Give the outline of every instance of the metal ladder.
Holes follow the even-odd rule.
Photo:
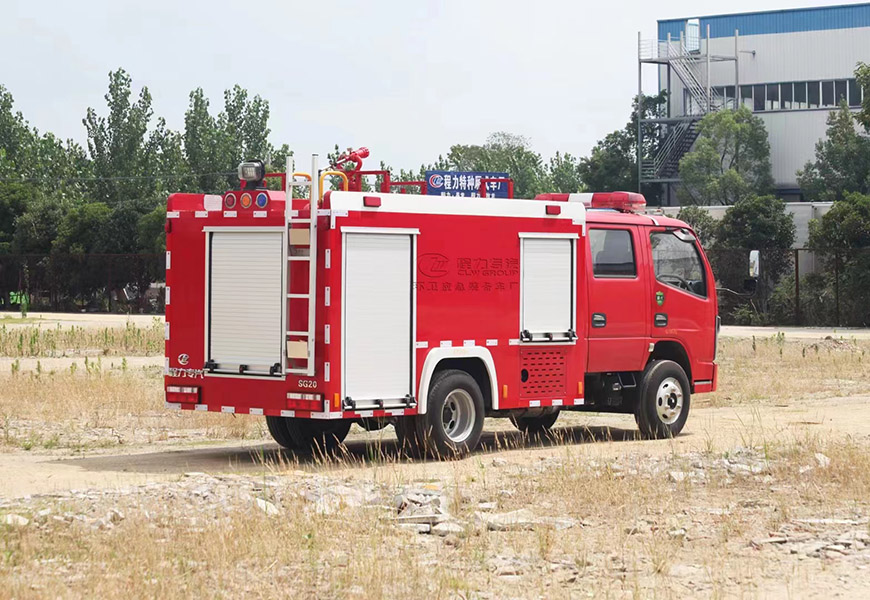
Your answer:
[[[292,156],[287,158],[285,192],[285,227],[287,231],[288,253],[286,313],[288,326],[291,313],[290,306],[296,301],[307,300],[307,317],[305,330],[287,330],[285,338],[287,359],[303,360],[306,367],[286,368],[285,373],[303,375],[311,377],[315,375],[316,280],[317,272],[317,222],[320,193],[320,180],[318,176],[318,155],[314,154],[312,158],[311,174],[295,173]],[[291,292],[293,281],[290,268],[294,262],[306,262],[310,265],[306,292]],[[309,188],[309,215],[301,216],[298,211],[292,209],[293,188]],[[296,181],[295,176],[307,177],[307,181]],[[293,227],[305,224],[307,228]],[[293,338],[306,338],[301,340]]]

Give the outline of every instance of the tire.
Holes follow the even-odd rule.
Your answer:
[[[511,416],[510,421],[517,429],[531,437],[540,437],[548,433],[560,415],[558,410],[543,415],[530,417],[517,416]]]
[[[288,432],[295,444],[297,449],[304,452],[330,453],[340,446],[348,434],[352,424],[352,420],[339,420],[335,421],[288,418],[285,421]]]
[[[675,437],[682,431],[689,414],[691,399],[691,390],[688,378],[684,370],[678,363],[668,360],[658,360],[650,362],[642,376],[640,391],[635,409],[635,418],[642,435],[649,439],[662,439]]]
[[[399,455],[405,455],[414,458],[421,458],[423,444],[420,441],[417,434],[417,416],[408,416],[404,417],[397,417],[394,423],[394,427],[397,438],[397,447]]]
[[[436,373],[430,386],[427,413],[414,419],[416,427],[414,438],[409,440],[412,447],[416,445],[418,449],[435,458],[451,458],[464,456],[476,448],[482,432],[485,412],[482,394],[474,378],[465,371],[450,369]]]
[[[284,448],[292,450],[298,449],[297,445],[291,437],[286,425],[286,418],[274,416],[267,416],[266,421],[269,432],[275,441]]]

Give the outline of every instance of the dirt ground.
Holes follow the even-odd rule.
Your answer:
[[[496,457],[519,463],[534,462],[563,452],[562,443],[569,443],[584,456],[601,460],[616,459],[627,454],[650,455],[708,452],[712,449],[724,450],[772,442],[795,441],[811,438],[846,438],[870,444],[870,396],[861,395],[818,400],[803,400],[780,406],[749,407],[695,408],[682,434],[671,441],[636,440],[636,428],[632,416],[563,413],[555,429],[560,445],[502,450],[493,448],[497,434],[515,444],[521,439],[505,420],[489,420],[482,444],[484,448],[461,464]],[[0,455],[0,497],[47,494],[75,489],[107,488],[172,480],[189,471],[248,473],[261,473],[264,458],[280,454],[276,444],[259,440],[233,443],[203,442],[192,444],[183,439],[157,452],[147,446],[128,448],[123,453],[101,451],[82,457],[70,457],[61,453],[16,453]],[[348,455],[364,461],[374,443],[387,454],[396,453],[391,426],[380,433],[369,433],[355,426],[346,442]],[[457,463],[400,461],[392,466],[398,478],[425,479],[454,471]],[[330,473],[339,476],[367,478],[371,474],[354,463],[345,469],[330,467]],[[303,459],[302,468],[317,469]]]
[[[720,392],[695,398],[685,431],[674,440],[640,441],[632,416],[563,413],[550,438],[530,441],[504,420],[488,419],[481,449],[463,460],[413,461],[397,450],[392,427],[373,433],[355,427],[337,456],[304,456],[280,450],[256,417],[167,411],[161,406],[161,357],[107,354],[85,362],[87,347],[71,354],[0,359],[0,598],[85,597],[145,597],[464,598],[710,597],[715,598],[864,598],[870,596],[870,380],[863,335],[824,331],[776,335],[775,331],[722,332]]]

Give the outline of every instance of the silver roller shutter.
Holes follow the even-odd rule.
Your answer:
[[[523,243],[522,286],[522,318],[521,329],[533,334],[556,333],[563,334],[573,327],[573,241],[568,239],[524,238]]]
[[[259,232],[212,232],[210,241],[209,324],[209,358],[218,365],[218,370],[238,372],[240,365],[247,365],[247,372],[254,374],[268,374],[273,364],[282,364],[282,346],[283,342],[282,317],[285,301],[283,278],[283,232]]]
[[[345,394],[360,406],[367,406],[371,400],[398,400],[411,393],[412,311],[412,240],[411,235],[366,233],[348,233],[345,240],[344,287],[344,376]]]

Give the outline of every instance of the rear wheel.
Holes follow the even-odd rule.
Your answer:
[[[344,440],[348,434],[352,423],[352,420],[338,420],[334,421],[326,420],[296,419],[287,419],[287,428],[290,435],[300,450],[305,451],[330,452],[336,449]]]
[[[668,360],[658,360],[650,363],[643,374],[635,414],[636,421],[643,436],[654,439],[669,438],[678,435],[684,427],[689,414],[691,390],[689,382],[684,370],[678,363]]]
[[[510,421],[516,428],[532,437],[539,437],[547,433],[555,423],[559,415],[559,410],[544,414],[533,416],[511,416]]]
[[[286,423],[287,418],[274,416],[267,416],[266,421],[269,432],[275,441],[284,448],[293,450],[299,448],[288,431]]]
[[[397,421],[396,427],[400,445],[405,445],[412,454],[427,454],[434,457],[456,457],[466,455],[477,446],[483,429],[484,413],[484,406],[482,394],[474,378],[464,371],[451,369],[439,372],[434,377],[428,394],[428,409],[426,414]]]

